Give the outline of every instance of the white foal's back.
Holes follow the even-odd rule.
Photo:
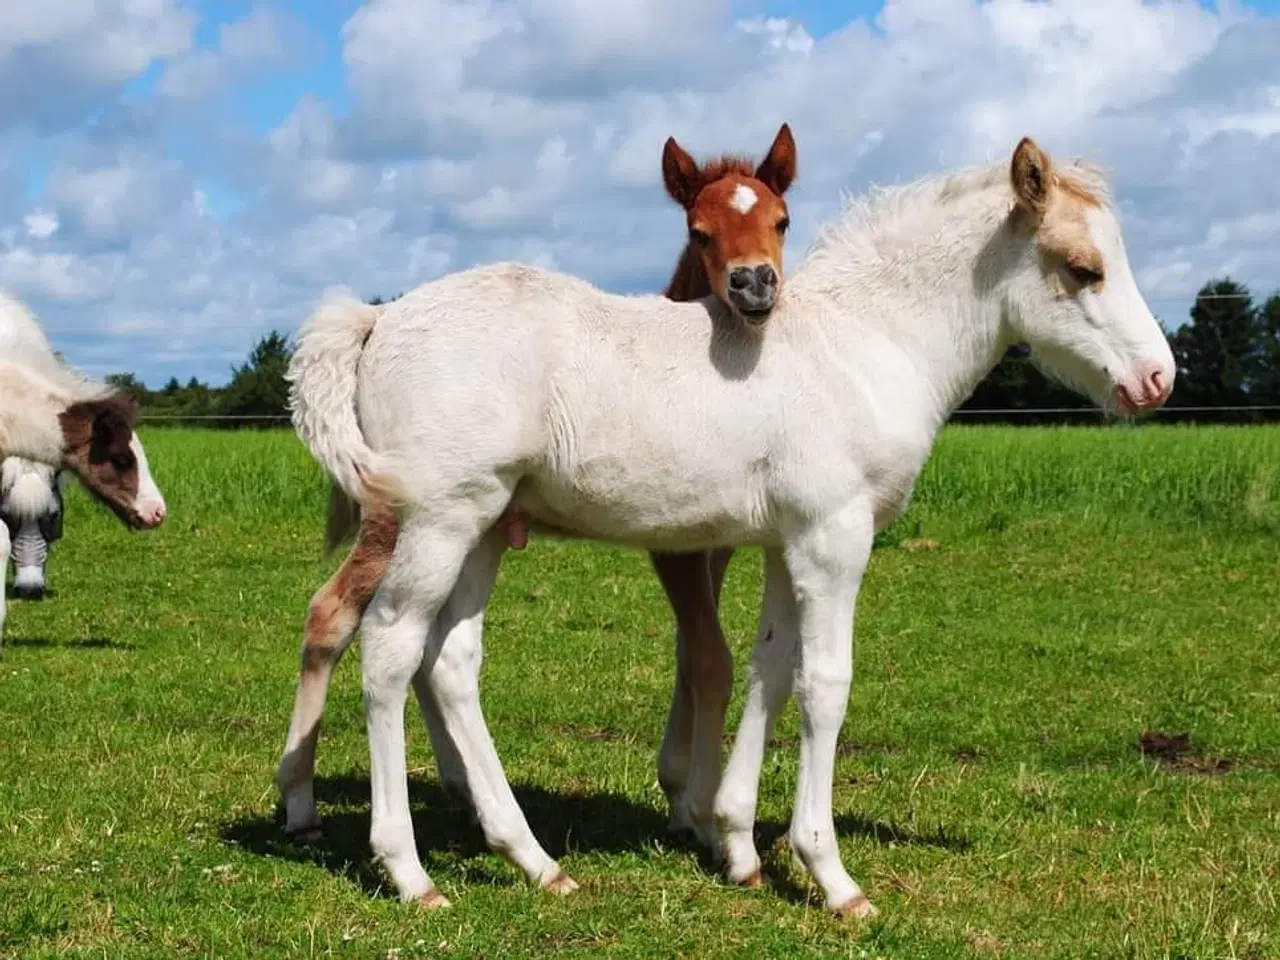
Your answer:
[[[418,464],[440,451],[440,470],[425,478],[420,467],[406,479],[427,499],[449,484],[451,471],[460,479],[487,471],[520,482],[515,501],[534,519],[569,533],[664,549],[687,549],[724,543],[773,542],[777,509],[805,507],[775,500],[779,473],[814,468],[813,494],[848,496],[854,468],[843,426],[850,418],[833,407],[840,392],[825,389],[830,367],[806,341],[819,309],[786,309],[786,293],[763,337],[742,331],[716,299],[680,304],[661,297],[609,295],[578,279],[524,266],[500,264],[457,273],[427,284],[382,309],[361,357],[358,401],[362,428],[374,449],[416,452]],[[815,449],[807,439],[815,430],[830,434],[828,463],[793,463],[791,451]],[[466,424],[465,452],[455,439]]]

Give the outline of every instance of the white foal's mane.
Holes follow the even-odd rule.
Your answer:
[[[820,225],[797,272],[812,264],[843,270],[860,270],[909,254],[917,243],[943,230],[957,230],[956,221],[939,220],[952,214],[958,204],[992,191],[991,222],[992,229],[1012,210],[1016,202],[1009,180],[1008,161],[928,175],[904,184],[872,186],[865,195],[842,194],[840,212]],[[1103,167],[1082,160],[1054,169],[1056,184],[1100,206],[1110,207],[1113,199]],[[966,232],[973,228],[973,220],[967,217],[957,225]]]

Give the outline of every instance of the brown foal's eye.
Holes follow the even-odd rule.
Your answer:
[[[790,221],[788,217],[784,217],[777,223],[776,228],[779,234],[785,234],[790,225]]]
[[[700,247],[705,247],[709,245],[711,241],[710,235],[703,231],[695,228],[690,228],[690,236],[691,240]]]

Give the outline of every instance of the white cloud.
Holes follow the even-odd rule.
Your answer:
[[[59,220],[55,214],[37,210],[23,217],[28,236],[40,240],[47,239],[55,234],[59,227]]]
[[[195,50],[170,65],[158,83],[157,92],[163,96],[185,99],[195,99],[226,91],[229,86],[245,84],[270,68],[279,68],[287,62],[292,48],[300,43],[303,30],[294,20],[271,8],[257,7],[240,20],[219,26],[217,48]]]
[[[85,112],[108,101],[124,84],[142,74],[153,62],[182,55],[189,47],[196,17],[178,0],[44,0],[25,2],[0,3],[0,129],[13,125],[29,125],[46,130],[84,117]]]
[[[87,149],[58,163],[49,171],[44,200],[54,208],[64,233],[70,233],[84,246],[127,245],[145,238],[151,231],[167,231],[174,219],[193,211],[195,198],[187,181],[187,176],[175,162],[138,147],[126,147],[117,149]]]
[[[0,249],[0,281],[5,287],[37,291],[46,298],[65,303],[79,303],[105,294],[109,277],[96,265],[79,256],[65,252],[37,252],[25,246],[6,244],[4,249]]]
[[[339,283],[386,296],[472,262],[510,257],[556,266],[615,289],[660,289],[682,244],[683,220],[659,185],[661,144],[671,134],[698,156],[730,151],[759,156],[785,119],[797,137],[800,175],[790,197],[794,225],[787,263],[794,268],[817,224],[837,209],[840,191],[913,178],[944,167],[1004,157],[1024,132],[1062,156],[1086,154],[1112,169],[1136,272],[1152,299],[1183,296],[1227,269],[1261,292],[1280,286],[1275,253],[1280,241],[1280,21],[1229,4],[1213,11],[1188,0],[890,0],[874,22],[855,21],[824,37],[753,2],[750,16],[728,0],[382,0],[361,6],[336,37],[351,103],[340,106],[307,95],[265,136],[202,121],[203,104],[225,83],[286,62],[304,29],[266,6],[222,30],[211,48],[189,51],[190,15],[170,0],[84,5],[55,0],[46,19],[0,10],[0,79],[24,56],[13,36],[44,51],[41,70],[52,70],[78,94],[20,108],[34,126],[61,124],[46,185],[32,197],[20,178],[0,178],[0,279],[43,311],[51,327],[112,330],[84,347],[98,364],[154,363],[157,376],[223,376],[256,334],[271,326],[294,330],[322,288]],[[169,59],[157,100],[115,107],[111,125],[83,134],[65,104],[112,103],[129,65]],[[147,55],[90,57],[117,65],[90,89],[92,71],[51,55],[87,32],[114,29]],[[199,146],[181,159],[166,147],[164,101],[194,103],[184,128]],[[1186,305],[1156,303],[1159,314],[1178,320]],[[230,194],[238,201],[234,216],[219,205]],[[0,139],[7,103],[0,92]]]
[[[811,52],[815,43],[814,39],[802,25],[784,18],[768,17],[737,21],[737,27],[745,33],[766,38],[770,49],[792,54],[807,54]]]

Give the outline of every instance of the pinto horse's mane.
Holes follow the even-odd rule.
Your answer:
[[[683,301],[697,300],[712,294],[713,290],[702,259],[690,240],[686,239],[675,270],[664,293],[668,299]],[[702,188],[732,174],[753,178],[758,164],[747,157],[726,154],[700,165]]]

